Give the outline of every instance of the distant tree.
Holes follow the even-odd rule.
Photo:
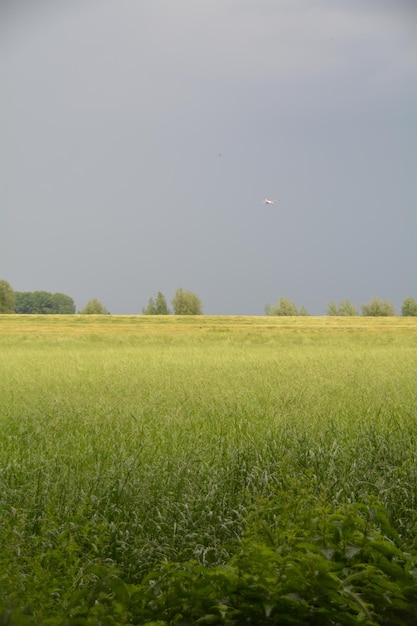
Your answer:
[[[356,308],[351,303],[348,299],[346,299],[341,301],[339,307],[338,311],[338,315],[343,316],[357,316],[358,312]]]
[[[164,295],[159,291],[158,291],[155,302],[156,314],[159,315],[169,315],[171,312],[169,308]]]
[[[0,280],[0,314],[9,313],[13,313],[15,305],[15,293],[10,284],[5,280]]]
[[[142,308],[142,313],[145,315],[156,315],[156,308],[155,301],[153,297],[151,297],[148,302],[147,306]]]
[[[330,316],[354,316],[358,315],[358,311],[351,303],[348,299],[346,299],[341,301],[338,307],[334,301],[329,301],[326,314]]]
[[[281,297],[277,305],[269,306],[268,304],[265,308],[265,314],[273,316],[297,316],[298,312],[295,303],[285,298]]]
[[[107,315],[110,313],[103,304],[97,299],[93,297],[84,307],[84,308],[79,311],[79,314],[85,315],[88,314],[98,314]]]
[[[385,300],[378,299],[377,297],[373,297],[370,303],[361,305],[362,313],[363,316],[395,316],[395,311],[393,305],[389,301]]]
[[[72,298],[62,293],[54,293],[52,296],[52,301],[53,309],[54,313],[59,314],[75,314],[76,310],[75,304]]]
[[[309,315],[307,309],[303,306],[302,305],[298,311],[298,315],[301,316],[307,316]]]
[[[405,316],[417,316],[417,302],[414,298],[410,297],[406,297],[408,298],[405,298],[402,304],[402,315]]]
[[[159,291],[158,292],[155,300],[151,297],[148,302],[148,305],[141,310],[144,315],[169,315],[170,311],[168,306],[164,295]]]
[[[15,292],[15,312],[19,314],[33,314],[33,296],[32,292]]]
[[[327,308],[326,315],[331,316],[338,316],[339,314],[338,312],[338,308],[335,302],[331,300],[328,303]]]
[[[46,291],[33,291],[32,294],[32,308],[33,306],[32,314],[50,314],[54,312],[53,297],[51,293]]]
[[[171,302],[174,310],[174,315],[200,315],[203,313],[203,309],[201,301],[198,295],[191,291],[186,291],[181,288],[177,289]]]
[[[36,291],[32,292],[16,292],[15,307],[15,312],[21,314],[71,314],[75,313],[75,305],[73,299],[65,294],[61,293],[57,293],[53,294],[45,291]]]

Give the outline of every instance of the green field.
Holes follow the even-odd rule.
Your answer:
[[[417,320],[412,318],[95,316],[4,315],[0,317],[0,625],[13,624],[304,624],[413,624],[417,617]]]

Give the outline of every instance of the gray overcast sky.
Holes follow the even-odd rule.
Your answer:
[[[393,301],[398,312],[405,296],[417,297],[417,2],[413,0],[9,0],[0,0],[0,51],[1,89],[0,148],[1,216],[0,276],[18,291],[44,290],[69,294],[80,308],[95,296],[113,313],[139,313],[158,289],[170,300],[178,286],[197,292],[207,314],[263,314],[265,304],[274,304],[281,295],[305,306],[311,314],[324,314],[328,300],[349,299],[357,306],[375,296]],[[264,196],[279,200],[275,207],[262,204]]]

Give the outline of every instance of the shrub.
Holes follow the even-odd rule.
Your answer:
[[[395,311],[393,305],[389,301],[385,300],[381,300],[374,296],[370,303],[361,305],[362,313],[365,316],[395,316]]]
[[[402,306],[402,316],[417,316],[417,301],[415,300],[411,297],[408,297],[404,299]]]
[[[107,315],[110,313],[105,306],[97,299],[93,297],[79,312],[79,314],[100,314]]]

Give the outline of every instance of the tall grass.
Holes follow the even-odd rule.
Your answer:
[[[305,490],[321,508],[354,505],[376,496],[407,547],[412,547],[416,528],[417,486],[417,323],[401,319],[368,319],[166,318],[87,316],[1,316],[0,321],[0,517],[2,528],[0,543],[0,602],[12,623],[25,623],[22,611],[26,605],[29,623],[48,623],[48,615],[58,615],[97,575],[97,567],[113,568],[124,583],[138,585],[158,563],[195,561],[206,567],[225,564],[248,531],[248,520],[265,518],[272,529],[271,501],[284,500],[296,509]]]

